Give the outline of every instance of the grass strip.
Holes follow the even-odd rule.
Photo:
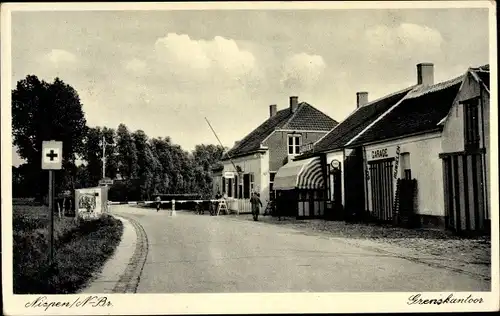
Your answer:
[[[64,219],[57,222],[55,232],[55,265],[51,268],[48,264],[48,231],[47,226],[41,223],[45,222],[34,217],[14,216],[13,262],[14,282],[14,294],[68,294],[76,292],[90,282],[94,274],[100,271],[107,259],[112,256],[121,239],[123,228],[122,222],[106,214],[102,218],[96,220],[75,222],[71,219]]]

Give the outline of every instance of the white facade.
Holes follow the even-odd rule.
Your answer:
[[[465,126],[464,105],[460,102],[476,97],[480,97],[482,108],[479,112],[478,120],[483,124],[479,131],[480,142],[482,147],[486,148],[486,156],[483,162],[485,169],[484,175],[486,184],[487,193],[491,187],[491,177],[494,176],[490,174],[490,148],[489,125],[490,121],[489,110],[490,98],[489,93],[482,91],[479,83],[469,74],[465,77],[462,85],[444,123],[443,131],[442,144],[443,153],[463,152],[465,149]],[[490,219],[491,200],[486,192],[485,200],[487,201],[486,218]]]
[[[238,177],[238,184],[233,183],[232,196],[228,197],[227,198],[229,210],[240,212],[250,212],[251,208],[250,203],[248,198],[236,198],[234,193],[238,189],[238,185],[243,184],[243,174],[253,174],[253,182],[250,183],[250,192],[257,191],[263,204],[262,213],[269,199],[269,183],[270,179],[269,172],[269,152],[255,153],[247,156],[234,158],[230,160],[223,161],[224,168],[222,172],[222,178],[227,171],[237,175],[237,173],[233,165],[233,163],[241,169],[240,177]],[[228,192],[228,182],[230,181],[224,180],[226,188],[222,192]]]
[[[364,147],[365,163],[365,174],[368,174],[368,162],[380,159],[385,159],[394,158],[393,168],[391,173],[393,182],[393,197],[395,197],[397,178],[404,178],[404,167],[411,169],[411,177],[417,180],[417,188],[416,213],[420,215],[445,216],[444,202],[442,162],[438,155],[442,152],[441,145],[441,133],[433,133],[393,140],[366,146]],[[366,185],[367,196],[366,205],[368,210],[373,211],[371,194],[372,190],[372,180],[367,176]]]

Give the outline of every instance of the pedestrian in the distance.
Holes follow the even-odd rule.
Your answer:
[[[252,213],[254,221],[256,221],[258,220],[258,216],[260,212],[260,208],[262,205],[262,203],[260,199],[258,194],[255,192],[253,192],[251,197],[250,202],[252,206]]]
[[[160,209],[161,204],[161,200],[160,196],[157,196],[156,199],[156,205],[157,213]]]

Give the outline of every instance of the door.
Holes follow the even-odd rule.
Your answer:
[[[393,184],[393,165],[394,159],[386,159],[377,161],[369,162],[369,166],[371,183],[371,193],[372,203],[371,203],[373,214],[377,220],[386,222],[392,220],[393,212]]]
[[[345,158],[344,169],[344,183],[345,205],[344,207],[347,218],[354,216],[358,213],[365,211],[365,181],[363,153],[362,148],[356,148]]]
[[[446,223],[447,228],[459,233],[464,233],[481,232],[485,231],[486,208],[485,193],[483,178],[484,167],[482,163],[482,158],[481,154],[471,154],[462,153],[446,155],[443,159],[443,166],[444,188]]]

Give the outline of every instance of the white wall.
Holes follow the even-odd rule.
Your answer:
[[[434,133],[391,141],[364,147],[367,162],[373,160],[371,154],[373,150],[382,149],[387,149],[388,158],[395,158],[399,160],[396,156],[397,146],[400,146],[400,154],[409,152],[412,177],[417,180],[417,188],[418,192],[416,204],[418,214],[424,215],[445,216],[444,202],[442,160],[438,157],[441,152],[441,140],[440,133]],[[393,176],[395,171],[396,165],[398,165],[397,176],[394,180],[393,193],[395,197],[396,183],[397,178],[402,178],[403,171],[400,167],[400,161],[393,164]],[[369,210],[372,210],[371,195],[371,179],[368,180],[367,194]]]
[[[343,149],[338,151],[332,152],[327,154],[326,161],[328,167],[333,160],[337,160],[341,162],[341,177],[342,197],[342,205],[346,206],[345,205],[345,200],[344,179],[344,172],[345,168],[344,163],[344,153]],[[330,198],[332,201],[333,197],[333,175],[328,175],[329,186],[330,194]]]
[[[481,86],[469,73],[465,78],[462,86],[449,113],[444,126],[442,141],[442,148],[444,153],[451,153],[464,151],[465,140],[464,131],[464,106],[459,102],[481,96]],[[489,94],[483,90],[482,97],[483,110],[479,112],[479,121],[484,123],[484,134],[482,128],[480,128],[481,147],[483,143],[486,150],[486,156],[485,163],[487,188],[485,195],[487,202],[487,212],[486,217],[489,218],[489,211],[491,208],[490,171],[490,158],[489,151],[490,146],[489,125]],[[485,115],[483,121],[481,115]]]
[[[269,181],[270,177],[269,172],[269,153],[258,153],[236,158],[233,159],[234,164],[241,167],[243,173],[254,173],[254,190],[258,190],[260,194],[260,198],[265,208],[266,202],[269,198]],[[229,208],[233,210],[239,209],[239,211],[248,210],[250,206],[235,202],[233,203],[229,203]],[[235,172],[232,162],[228,160],[223,162],[224,168],[222,173],[224,176],[224,172]],[[262,208],[260,212],[264,212]],[[227,179],[226,184],[227,186]]]

